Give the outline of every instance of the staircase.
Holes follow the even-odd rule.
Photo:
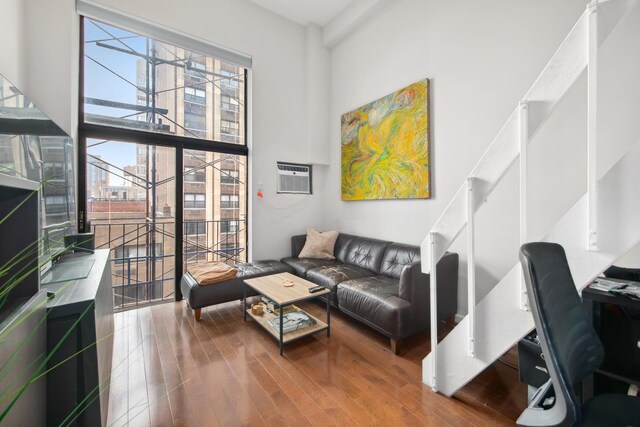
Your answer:
[[[586,68],[588,73],[588,129],[587,133],[588,177],[587,193],[556,223],[543,240],[557,242],[564,246],[577,288],[581,290],[599,274],[640,242],[640,197],[629,197],[637,192],[636,183],[640,181],[640,139],[600,180],[596,179],[597,59],[598,48],[615,28],[640,0],[600,0],[590,4],[508,120],[431,230],[421,247],[423,272],[431,273],[431,339],[432,351],[423,361],[423,382],[444,395],[451,396],[508,350],[534,327],[532,316],[528,310],[526,293],[520,265],[516,264],[479,303],[475,304],[475,215],[513,163],[519,159],[520,171],[520,242],[527,242],[527,151],[529,142],[551,114],[560,100]],[[441,343],[437,343],[437,276],[432,269],[465,227],[467,227],[468,313]]]

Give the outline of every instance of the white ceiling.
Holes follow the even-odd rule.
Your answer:
[[[324,27],[328,23],[350,4],[355,0],[249,0],[254,3],[296,22],[303,25],[307,25],[311,22]]]

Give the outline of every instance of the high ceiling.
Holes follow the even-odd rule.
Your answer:
[[[256,4],[303,25],[306,25],[311,22],[324,27],[329,22],[350,4],[355,0],[249,0]]]

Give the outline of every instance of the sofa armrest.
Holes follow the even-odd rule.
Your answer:
[[[417,261],[406,265],[402,269],[399,281],[399,297],[407,300],[411,302],[422,296],[428,296],[429,276],[421,272],[421,261]]]
[[[302,250],[306,242],[306,234],[302,234],[304,235],[296,235],[291,237],[291,255],[293,258],[297,258],[299,254]]]
[[[421,330],[427,327],[429,323],[430,291],[430,276],[421,272],[421,263],[418,261],[404,266],[400,276],[399,289],[399,296],[409,301],[412,308],[412,322],[415,330]],[[438,320],[444,320],[456,314],[457,310],[458,270],[458,254],[447,252],[441,259],[436,266],[438,277]]]

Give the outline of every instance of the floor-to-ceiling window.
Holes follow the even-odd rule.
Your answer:
[[[246,69],[231,62],[87,18],[83,18],[81,71],[80,126],[81,147],[80,170],[84,177],[80,186],[79,221],[83,230],[95,232],[97,248],[111,249],[114,304],[119,308],[179,298],[178,280],[188,264],[201,261],[220,260],[231,264],[247,260],[247,150],[245,138],[246,122]]]

